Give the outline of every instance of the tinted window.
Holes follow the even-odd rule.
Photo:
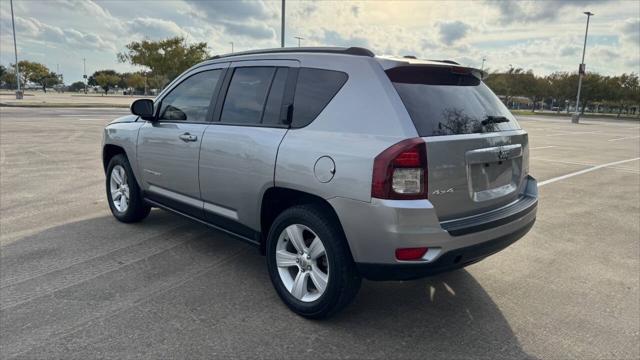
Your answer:
[[[207,120],[207,115],[212,98],[216,89],[221,74],[221,70],[212,70],[195,74],[183,81],[172,90],[162,101],[159,116],[160,120],[199,122],[203,122]]]
[[[463,69],[446,67],[402,67],[387,70],[387,74],[398,92],[420,136],[429,136],[482,133],[512,130],[520,128],[513,116],[495,94],[483,83],[477,78]]]
[[[267,125],[278,125],[282,124],[281,112],[282,108],[282,103],[287,79],[288,69],[286,68],[279,68],[276,73],[270,89],[262,120],[262,124]]]
[[[245,68],[236,68],[230,83],[222,111],[221,120],[223,122],[239,124],[260,124],[265,101],[275,70],[273,67],[247,67]]]
[[[293,116],[293,127],[302,127],[307,125],[314,120],[331,100],[344,84],[347,80],[347,74],[342,72],[318,69],[306,68],[300,68],[295,92]]]

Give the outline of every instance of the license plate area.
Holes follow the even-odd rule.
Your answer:
[[[473,150],[466,153],[467,169],[467,179],[469,194],[470,198],[475,202],[481,202],[491,200],[509,195],[516,191],[522,174],[522,148],[520,144],[516,144],[489,148]]]

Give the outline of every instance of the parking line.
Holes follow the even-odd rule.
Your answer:
[[[530,148],[530,150],[545,149],[550,148],[554,148],[558,146],[542,146],[540,147],[534,147]]]
[[[599,133],[596,131],[587,131],[583,132],[568,132],[558,133],[547,135],[546,136],[550,137],[555,136],[574,135],[586,134],[590,134]]]
[[[632,136],[628,137],[623,137],[619,138],[609,139],[606,141],[615,141],[631,139],[635,139],[640,138],[640,136]]]
[[[604,164],[595,166],[585,169],[564,175],[543,181],[537,184],[539,187],[558,181],[562,180],[593,171],[610,166],[616,165],[628,162],[640,160],[640,156],[636,158],[628,159]]]

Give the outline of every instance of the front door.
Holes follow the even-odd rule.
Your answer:
[[[184,75],[183,79],[156,102],[157,112],[157,121],[148,122],[141,127],[138,137],[137,154],[145,197],[193,216],[202,217],[202,205],[198,175],[198,166],[200,146],[205,130],[210,123],[212,100],[216,98],[219,85],[224,69],[218,68],[210,68]]]

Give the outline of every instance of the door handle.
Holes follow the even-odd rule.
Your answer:
[[[197,137],[196,135],[192,135],[187,132],[188,133],[186,133],[179,135],[179,138],[184,141],[187,142],[192,142],[197,141]]]

